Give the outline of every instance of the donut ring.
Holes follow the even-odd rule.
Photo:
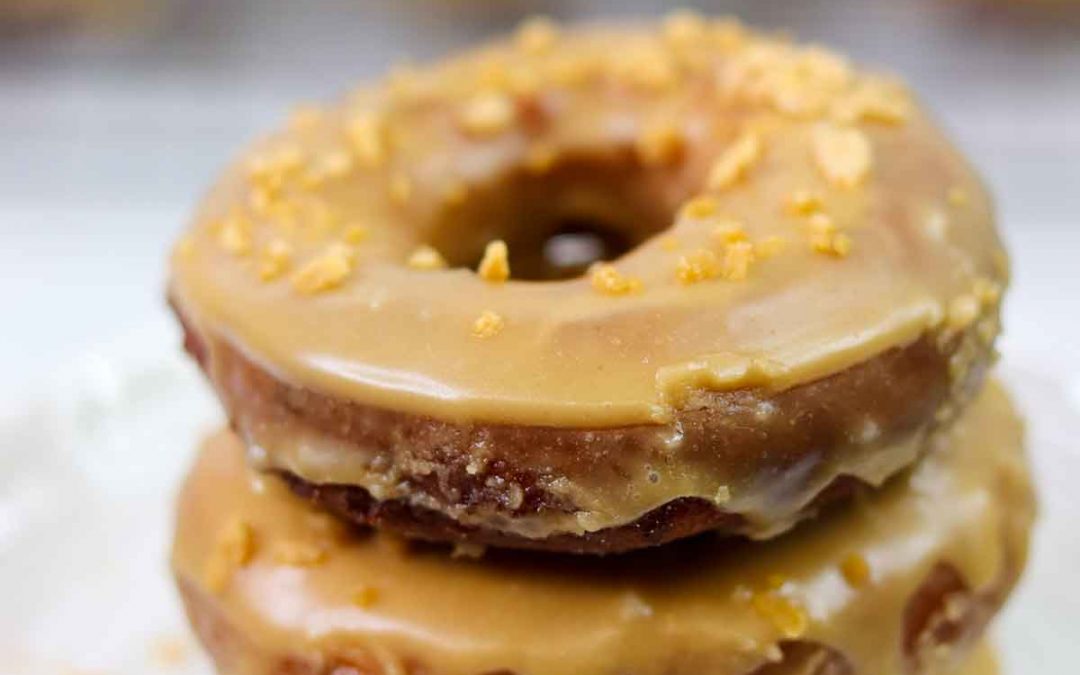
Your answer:
[[[242,443],[228,433],[209,440],[181,494],[172,564],[191,620],[222,673],[380,674],[421,672],[436,675],[535,673],[590,675],[614,672],[737,675],[783,675],[812,672],[821,675],[912,675],[953,671],[980,637],[1023,569],[1034,508],[1021,442],[1021,426],[1002,391],[992,384],[910,475],[806,528],[764,543],[709,537],[605,559],[492,550],[479,560],[450,558],[445,548],[412,546],[385,533],[374,535],[351,530],[292,495],[278,479],[253,472],[244,462]]]
[[[660,30],[587,28],[562,33],[549,23],[528,23],[515,38],[355,93],[337,108],[299,110],[288,129],[259,143],[218,182],[174,255],[169,297],[186,327],[188,349],[198,357],[260,468],[290,475],[297,489],[357,522],[392,527],[420,538],[604,554],[654,545],[709,529],[767,539],[859,484],[879,485],[919,457],[933,428],[953,418],[981,382],[998,330],[998,303],[1008,273],[987,197],[974,174],[897,83],[855,70],[834,54],[752,34],[734,24],[678,15]],[[624,254],[576,276],[541,253],[576,229]]]

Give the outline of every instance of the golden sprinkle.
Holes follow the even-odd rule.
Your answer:
[[[278,147],[260,152],[247,160],[248,177],[257,185],[268,190],[279,189],[288,177],[303,167],[305,159],[304,153],[299,146],[292,144],[285,144]]]
[[[958,330],[964,329],[971,325],[978,317],[981,307],[979,300],[974,294],[963,294],[953,299],[950,303],[947,314],[947,321],[950,328]]]
[[[662,31],[665,38],[670,42],[677,45],[684,45],[699,41],[705,36],[708,27],[706,22],[700,14],[692,10],[683,9],[672,12],[665,17],[662,26]]]
[[[274,239],[261,251],[258,273],[261,280],[270,281],[279,277],[287,270],[291,261],[292,248],[288,243],[279,239]]]
[[[379,594],[377,589],[371,586],[366,585],[362,585],[353,591],[351,598],[354,605],[361,608],[369,608],[377,602]]]
[[[645,129],[637,139],[635,145],[636,152],[644,165],[655,166],[670,164],[680,158],[684,148],[685,141],[681,128],[669,122],[652,125]]]
[[[253,212],[261,216],[268,217],[272,215],[275,204],[279,203],[276,190],[262,185],[256,185],[252,189],[248,196],[249,204]]]
[[[221,247],[230,254],[237,256],[244,256],[250,253],[252,247],[251,232],[251,222],[239,215],[232,215],[221,222],[218,237],[218,241]]]
[[[910,115],[910,105],[901,87],[878,79],[866,78],[847,93],[838,98],[834,103],[831,111],[834,120],[843,123],[874,122],[883,124],[896,125],[904,123]]]
[[[690,218],[701,219],[708,218],[716,213],[718,206],[717,200],[713,197],[708,195],[703,195],[694,198],[685,203],[682,209],[683,213]]]
[[[850,188],[858,185],[869,173],[872,161],[872,149],[869,141],[862,131],[852,128],[844,128],[829,124],[820,124],[814,129],[812,140],[814,158],[820,171],[829,182],[837,187]]]
[[[771,590],[779,590],[787,583],[788,579],[786,576],[778,573],[771,573],[766,577],[765,582],[766,587]]]
[[[710,171],[708,179],[708,185],[711,190],[718,190],[726,188],[743,178],[752,166],[760,159],[762,152],[762,144],[758,135],[753,133],[744,133],[729,146],[714,163]]]
[[[966,206],[969,202],[969,196],[966,190],[958,186],[954,186],[949,189],[947,193],[947,199],[950,204],[956,207]]]
[[[754,594],[751,602],[756,612],[771,623],[785,638],[794,639],[804,634],[809,624],[809,620],[805,610],[791,600],[779,594],[772,592]]]
[[[840,569],[843,576],[847,583],[853,588],[863,588],[871,581],[871,570],[868,562],[865,557],[857,553],[852,553],[844,558],[840,565]]]
[[[810,246],[816,252],[836,257],[846,257],[850,252],[853,246],[853,242],[849,236],[839,231],[832,219],[828,215],[821,213],[815,213],[810,218],[808,222],[810,229]]]
[[[832,248],[831,252],[834,256],[843,258],[849,255],[853,247],[853,240],[849,235],[842,233],[837,233],[832,240]]]
[[[487,244],[483,257],[477,268],[478,275],[486,281],[493,283],[503,283],[510,277],[510,269],[507,244],[501,240],[493,240]]]
[[[438,250],[428,245],[420,245],[410,255],[406,263],[408,267],[419,270],[432,270],[443,269],[447,267],[447,262]]]
[[[601,263],[593,266],[590,275],[592,287],[599,293],[616,296],[640,292],[642,285],[640,279],[625,276],[617,270],[616,266],[606,263]]]
[[[347,227],[342,236],[344,242],[351,245],[356,245],[367,239],[370,233],[369,229],[365,226],[360,224],[354,224]]]
[[[802,189],[797,190],[788,197],[786,201],[787,210],[794,215],[808,216],[821,210],[823,206],[823,201],[820,195],[809,190]]]
[[[712,238],[721,246],[737,242],[747,241],[747,234],[742,224],[736,221],[725,219],[713,227],[711,234]]]
[[[493,337],[499,334],[505,326],[505,321],[500,315],[493,311],[489,310],[485,310],[481,314],[474,322],[472,328],[472,335],[478,338],[485,339]]]
[[[385,129],[382,119],[373,113],[362,113],[351,119],[347,126],[347,134],[355,156],[359,164],[366,168],[377,168],[385,162],[387,154],[387,147],[385,137]]]
[[[786,247],[788,242],[785,238],[776,235],[772,235],[764,238],[754,244],[754,252],[756,257],[763,260],[770,258],[780,253]]]
[[[749,269],[755,258],[753,244],[747,241],[733,241],[724,246],[724,255],[721,265],[720,276],[726,280],[733,281],[745,280],[749,273]]]
[[[725,485],[721,485],[717,490],[713,498],[714,504],[723,505],[730,501],[731,497],[731,492],[729,486]]]
[[[534,17],[527,20],[519,27],[515,36],[515,42],[519,49],[530,54],[535,54],[547,51],[555,44],[559,36],[558,26],[551,20],[545,17]]]
[[[291,279],[294,288],[303,294],[314,294],[334,289],[342,285],[352,271],[355,255],[351,248],[341,243],[333,243],[319,256],[309,261],[294,273]]]
[[[677,263],[675,276],[679,282],[685,285],[689,285],[717,277],[720,273],[720,261],[713,251],[706,249],[699,249],[680,257]]]
[[[346,150],[337,149],[327,151],[315,156],[310,163],[305,174],[305,178],[309,186],[313,187],[328,179],[344,177],[353,167],[353,159]]]
[[[206,586],[212,593],[219,594],[223,592],[236,569],[246,566],[254,556],[256,543],[254,533],[250,525],[241,519],[233,519],[219,532],[217,540],[204,570],[204,581]]]
[[[509,96],[499,93],[485,93],[477,96],[468,101],[462,111],[460,121],[466,132],[475,136],[488,136],[500,133],[508,128],[514,121],[516,114],[514,103]]]
[[[407,174],[398,172],[394,174],[390,179],[389,190],[389,194],[392,201],[399,206],[407,203],[412,193],[413,188],[411,180]]]
[[[325,548],[307,542],[287,541],[277,542],[271,554],[275,562],[284,565],[296,567],[311,567],[323,563],[327,558],[327,552]]]

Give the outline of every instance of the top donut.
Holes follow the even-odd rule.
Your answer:
[[[737,529],[759,534],[783,528],[843,474],[875,484],[916,457],[921,436],[956,412],[977,385],[998,331],[998,303],[1008,273],[987,194],[972,171],[899,81],[859,70],[831,51],[749,31],[734,22],[678,13],[656,26],[568,28],[533,19],[507,39],[431,66],[398,69],[378,85],[357,89],[335,106],[297,108],[286,128],[255,143],[218,180],[173,254],[170,296],[188,330],[189,346],[206,366],[236,425],[268,465],[312,484],[356,485],[377,502],[396,500],[444,519],[446,528],[481,528],[532,540],[611,531],[677,499],[702,499],[745,520]],[[763,490],[761,477],[790,469],[814,454],[804,487]],[[598,249],[615,258],[585,267],[579,263]]]

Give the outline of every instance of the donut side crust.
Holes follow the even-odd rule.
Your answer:
[[[450,422],[339,399],[280,380],[223,339],[200,333],[180,315],[185,328],[185,345],[211,379],[234,428],[249,445],[258,445],[260,428],[296,429],[331,437],[344,451],[370,452],[394,479],[399,494],[377,500],[364,486],[330,481],[314,481],[280,466],[263,467],[284,475],[295,491],[350,522],[393,529],[418,539],[576,553],[609,554],[657,545],[706,531],[761,536],[757,524],[713,501],[677,495],[645,513],[627,514],[624,522],[592,531],[526,536],[511,527],[515,519],[571,516],[583,507],[549,487],[610,468],[611,460],[634,453],[646,457],[656,453],[657,428],[646,426],[581,429]],[[827,377],[779,392],[754,389],[696,393],[675,420],[682,434],[678,460],[694,472],[720,466],[737,483],[777,475],[811,461],[827,472],[853,451],[874,452],[851,444],[853,433],[871,419],[878,428],[878,443],[915,442],[919,456],[929,441],[931,431],[953,419],[980,386],[992,357],[992,349],[973,335],[961,334],[944,345],[929,335]],[[789,514],[765,538],[856,492],[861,481],[839,472],[828,477],[799,509]],[[491,453],[477,472],[475,448],[480,444]],[[491,517],[481,523],[460,516],[480,513]],[[763,408],[772,412],[764,419],[758,414]]]

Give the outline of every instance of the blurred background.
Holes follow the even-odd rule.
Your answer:
[[[5,395],[23,396],[43,374],[56,372],[89,347],[132,331],[162,315],[163,255],[218,169],[247,139],[280,123],[294,102],[326,99],[404,59],[425,60],[511,27],[523,17],[540,12],[563,20],[620,15],[659,15],[673,8],[672,3],[631,0],[527,2],[523,0],[311,0],[303,3],[255,0],[0,0],[0,359]],[[922,95],[991,185],[999,204],[1001,222],[1015,254],[1016,285],[1010,301],[1006,348],[1059,350],[1080,382],[1080,317],[1080,2],[1015,0],[731,0],[683,4],[709,12],[734,14],[760,27],[789,29],[801,39],[829,43],[861,61],[902,73]]]

